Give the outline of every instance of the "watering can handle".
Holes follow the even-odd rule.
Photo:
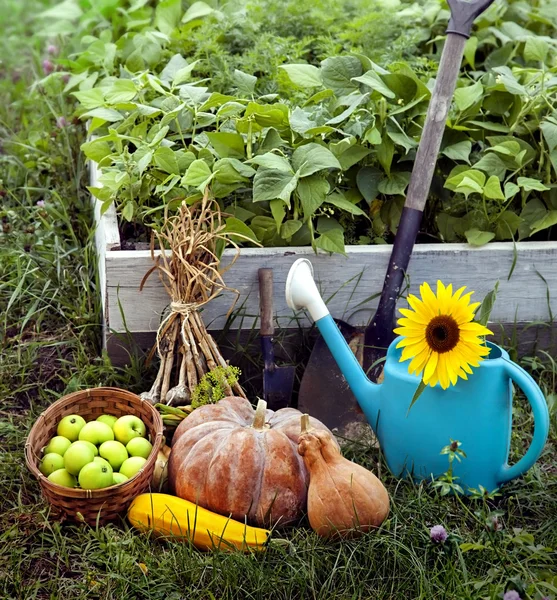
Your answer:
[[[526,371],[516,364],[508,360],[504,360],[507,375],[523,390],[532,408],[534,419],[534,431],[532,440],[529,448],[525,455],[515,464],[511,466],[507,464],[502,466],[499,478],[500,482],[504,483],[521,475],[531,468],[541,454],[547,439],[549,430],[549,413],[547,404],[544,396],[540,389],[533,379]]]
[[[451,14],[450,20],[448,24],[447,33],[454,33],[469,38],[473,22],[478,16],[492,4],[494,0],[474,0],[470,1],[462,0],[448,0]]]

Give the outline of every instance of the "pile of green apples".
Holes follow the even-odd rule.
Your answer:
[[[145,464],[152,449],[152,444],[146,437],[146,427],[140,418],[134,415],[115,416],[106,414],[99,416],[96,420],[87,422],[80,415],[72,414],[61,419],[57,426],[57,433],[43,449],[43,455],[39,469],[50,481],[61,486],[91,490],[104,488],[123,483],[138,473]]]

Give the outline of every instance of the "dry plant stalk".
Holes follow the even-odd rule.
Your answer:
[[[183,202],[177,215],[170,218],[165,210],[165,220],[160,232],[154,230],[151,237],[151,254],[155,264],[146,274],[141,282],[140,291],[149,276],[156,270],[170,298],[170,312],[163,320],[158,330],[156,342],[146,360],[151,361],[156,351],[160,359],[158,374],[150,391],[140,395],[154,404],[158,402],[174,405],[187,404],[193,390],[203,375],[218,365],[227,366],[213,338],[207,331],[198,310],[223,291],[233,292],[236,297],[228,313],[232,311],[239,295],[238,291],[224,284],[216,245],[221,241],[232,245],[237,251],[231,265],[239,255],[239,247],[225,230],[219,205],[214,199],[210,199],[208,188],[202,199],[191,206]],[[247,397],[237,382],[229,391],[230,395]],[[175,359],[177,363],[176,373],[179,379],[174,387],[170,387]],[[162,251],[155,254],[155,241]],[[241,238],[241,234],[233,233],[234,237]]]

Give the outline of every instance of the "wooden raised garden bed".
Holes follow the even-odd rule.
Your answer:
[[[457,287],[465,285],[474,290],[476,299],[481,300],[499,280],[498,297],[490,317],[499,339],[520,331],[519,352],[523,354],[531,351],[533,342],[538,341],[542,347],[549,348],[552,341],[552,329],[549,325],[557,306],[557,242],[532,242],[512,243],[502,242],[476,247],[465,244],[420,244],[415,247],[408,274],[410,292],[417,292],[420,283],[427,281],[433,284],[440,279]],[[276,322],[281,329],[311,324],[304,314],[295,315],[286,304],[284,293],[285,283],[290,266],[297,258],[306,257],[312,261],[317,282],[333,316],[346,319],[353,324],[365,324],[378,303],[375,297],[381,290],[391,248],[389,245],[347,246],[347,256],[316,253],[309,247],[265,248],[246,248],[224,276],[226,283],[240,292],[231,329],[250,329],[257,326],[259,307],[257,270],[261,267],[274,268]],[[127,362],[129,346],[135,344],[141,349],[150,348],[169,299],[157,276],[151,276],[140,293],[140,282],[152,264],[150,250],[122,250],[114,207],[100,216],[100,202],[93,198],[97,225],[96,236],[103,310],[103,342],[115,364]],[[203,318],[209,330],[222,330],[234,295],[226,292],[203,309]],[[96,164],[91,166],[91,185],[98,185]],[[230,264],[233,251],[224,252],[223,265]]]

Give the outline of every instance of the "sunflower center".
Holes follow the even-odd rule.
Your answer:
[[[458,325],[454,318],[448,315],[439,315],[431,320],[427,326],[425,335],[428,346],[434,351],[440,353],[445,353],[450,351],[458,344],[460,336]]]

